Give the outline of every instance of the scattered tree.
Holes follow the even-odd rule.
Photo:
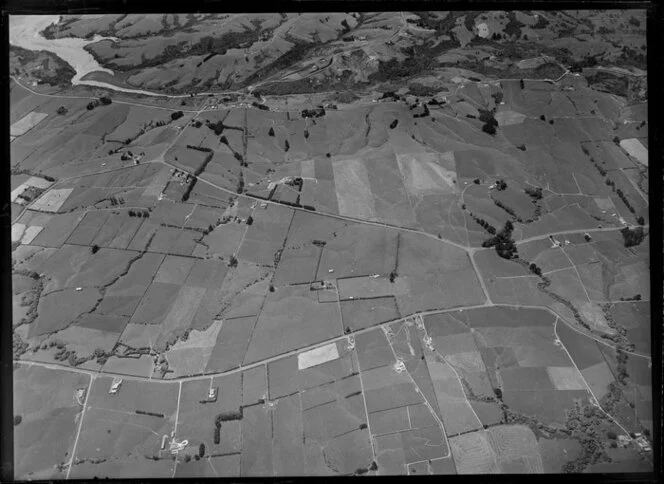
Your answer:
[[[233,255],[231,255],[229,261],[228,266],[232,268],[237,267],[238,263],[238,259]]]
[[[398,121],[396,118],[395,121],[394,119],[390,125],[389,124],[390,129],[394,129],[398,125]]]
[[[99,246],[95,244],[95,245],[92,246],[91,250],[92,254],[94,254],[98,252],[99,248]]]
[[[101,104],[105,105],[109,105],[112,103],[112,99],[110,97],[106,96],[102,96],[100,99]]]
[[[202,458],[205,454],[205,444],[203,443],[201,443],[199,447],[199,451],[198,456]]]
[[[15,415],[14,418],[13,423],[14,421],[14,426],[15,426],[19,425],[22,421],[22,416],[20,415]]]
[[[57,109],[56,113],[59,115],[63,115],[67,114],[68,111],[66,107],[62,106],[61,106]]]
[[[284,151],[287,152],[289,151],[290,145],[288,140],[285,140],[284,143]]]
[[[637,219],[637,223],[642,226],[645,224],[645,221],[643,216],[639,216]]]
[[[522,78],[520,81],[520,88],[523,89],[525,88],[524,80]]]
[[[248,225],[252,225],[253,221],[253,217],[251,215],[247,218],[246,223]]]
[[[517,148],[518,149],[522,151],[526,151],[526,147],[525,144],[520,144],[522,145],[518,145]]]
[[[274,292],[275,290],[275,289],[274,285],[270,284],[269,287],[269,292]]]
[[[390,282],[393,283],[398,275],[395,269],[390,273],[389,278]]]
[[[473,181],[474,184],[478,184],[478,185],[480,184],[480,180],[479,178],[475,178]]]
[[[182,111],[176,111],[171,114],[171,120],[175,121],[176,120],[180,118],[184,115]]]
[[[617,435],[615,431],[611,429],[607,433],[607,437],[612,440],[616,440],[617,439]]]
[[[276,136],[275,135],[275,133],[273,127],[270,127],[269,132],[268,130],[268,135],[272,137]]]

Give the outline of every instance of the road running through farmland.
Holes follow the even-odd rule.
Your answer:
[[[253,363],[223,372],[170,379],[153,380],[150,378],[103,371],[86,370],[61,364],[38,362],[27,360],[19,360],[15,363],[30,366],[37,366],[50,369],[68,371],[89,375],[90,381],[83,408],[83,414],[85,413],[88,398],[93,380],[102,375],[110,377],[115,376],[130,380],[147,381],[168,384],[178,384],[180,394],[183,382],[212,379],[216,377],[221,377],[245,371],[268,364],[274,361],[327,345],[331,343],[343,340],[347,340],[351,337],[405,321],[415,321],[416,318],[431,314],[437,314],[489,307],[504,307],[527,308],[546,310],[556,317],[553,328],[555,337],[559,340],[556,329],[558,321],[562,321],[576,331],[585,336],[589,337],[610,347],[614,347],[608,343],[595,338],[580,331],[554,311],[546,307],[504,304],[498,305],[486,303],[485,304],[442,310],[434,310],[418,312],[396,320],[382,323],[304,347],[293,350]],[[594,400],[592,404],[599,408],[606,416],[615,422],[624,430],[615,417],[604,410],[584,379],[586,385]],[[83,415],[80,420],[75,443],[67,474],[67,479],[70,473],[83,419]],[[626,351],[627,354],[646,358],[650,360],[649,356]],[[571,362],[576,365],[568,352]],[[562,345],[566,352],[566,348]]]
[[[204,374],[167,379],[153,379],[147,376],[139,376],[101,370],[89,370],[71,366],[64,363],[34,361],[30,360],[15,360],[16,363],[31,366],[39,366],[51,369],[68,371],[96,376],[115,376],[130,380],[170,384],[181,382],[202,380],[229,375],[249,370],[275,361],[284,358],[340,341],[390,325],[414,319],[418,316],[423,316],[470,310],[482,308],[499,307],[507,307],[543,310],[547,311],[578,333],[608,347],[617,348],[608,342],[581,331],[555,311],[548,307],[512,304],[502,304],[484,303],[484,304],[444,309],[439,309],[416,312],[398,319],[381,323],[346,334],[341,335],[303,347],[299,348],[246,365],[242,365],[228,371]],[[623,351],[627,354],[651,360],[651,356],[629,351]]]

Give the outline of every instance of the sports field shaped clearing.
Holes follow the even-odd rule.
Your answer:
[[[434,153],[420,153],[400,154],[396,155],[400,171],[404,179],[404,183],[409,193],[414,196],[421,196],[425,194],[448,193],[455,193],[454,181],[456,180],[456,173],[453,152],[447,152],[442,154]]]
[[[21,364],[13,372],[14,385],[13,404],[15,415],[20,415],[21,422],[13,427],[14,441],[14,475],[16,479],[64,479],[66,475],[65,464],[72,452],[83,402],[78,403],[75,392],[79,389],[87,389],[91,378],[82,374],[49,369]]]
[[[648,149],[644,147],[640,140],[635,138],[629,139],[624,139],[620,141],[620,146],[631,156],[644,166],[648,166]]]
[[[33,203],[30,208],[34,210],[49,212],[57,212],[67,199],[74,189],[70,188],[66,188],[64,189],[52,189],[48,191]]]

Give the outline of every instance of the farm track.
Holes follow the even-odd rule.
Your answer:
[[[86,393],[85,399],[83,404],[83,408],[81,413],[76,436],[72,450],[71,456],[68,467],[65,479],[69,480],[71,469],[74,463],[74,460],[76,453],[77,446],[83,422],[92,385],[97,375],[93,372],[88,374],[90,379]]]

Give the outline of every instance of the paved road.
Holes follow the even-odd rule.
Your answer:
[[[549,238],[550,236],[570,234],[583,233],[607,232],[621,230],[625,227],[603,227],[605,228],[583,229],[579,229],[551,232],[541,235],[531,237],[517,241],[516,244],[518,245],[538,240]],[[644,229],[648,229],[650,225],[646,224],[642,226]]]
[[[398,319],[381,323],[346,334],[337,336],[320,342],[305,346],[246,365],[241,365],[236,368],[226,371],[168,379],[153,379],[149,376],[138,376],[100,370],[90,370],[71,366],[66,363],[51,363],[27,360],[18,360],[18,363],[28,365],[68,371],[90,375],[118,376],[129,380],[150,381],[158,383],[175,383],[183,381],[194,381],[229,375],[244,371],[267,364],[280,359],[346,339],[350,336],[354,336],[372,331],[378,328],[412,319],[419,315],[423,316],[437,314],[490,307],[507,307],[544,310],[550,313],[579,334],[590,338],[605,346],[615,348],[615,346],[606,341],[583,332],[555,311],[547,307],[515,304],[495,304],[487,302],[483,304],[457,307],[453,308],[419,311]],[[626,351],[625,353],[650,360],[650,356],[639,353]]]

